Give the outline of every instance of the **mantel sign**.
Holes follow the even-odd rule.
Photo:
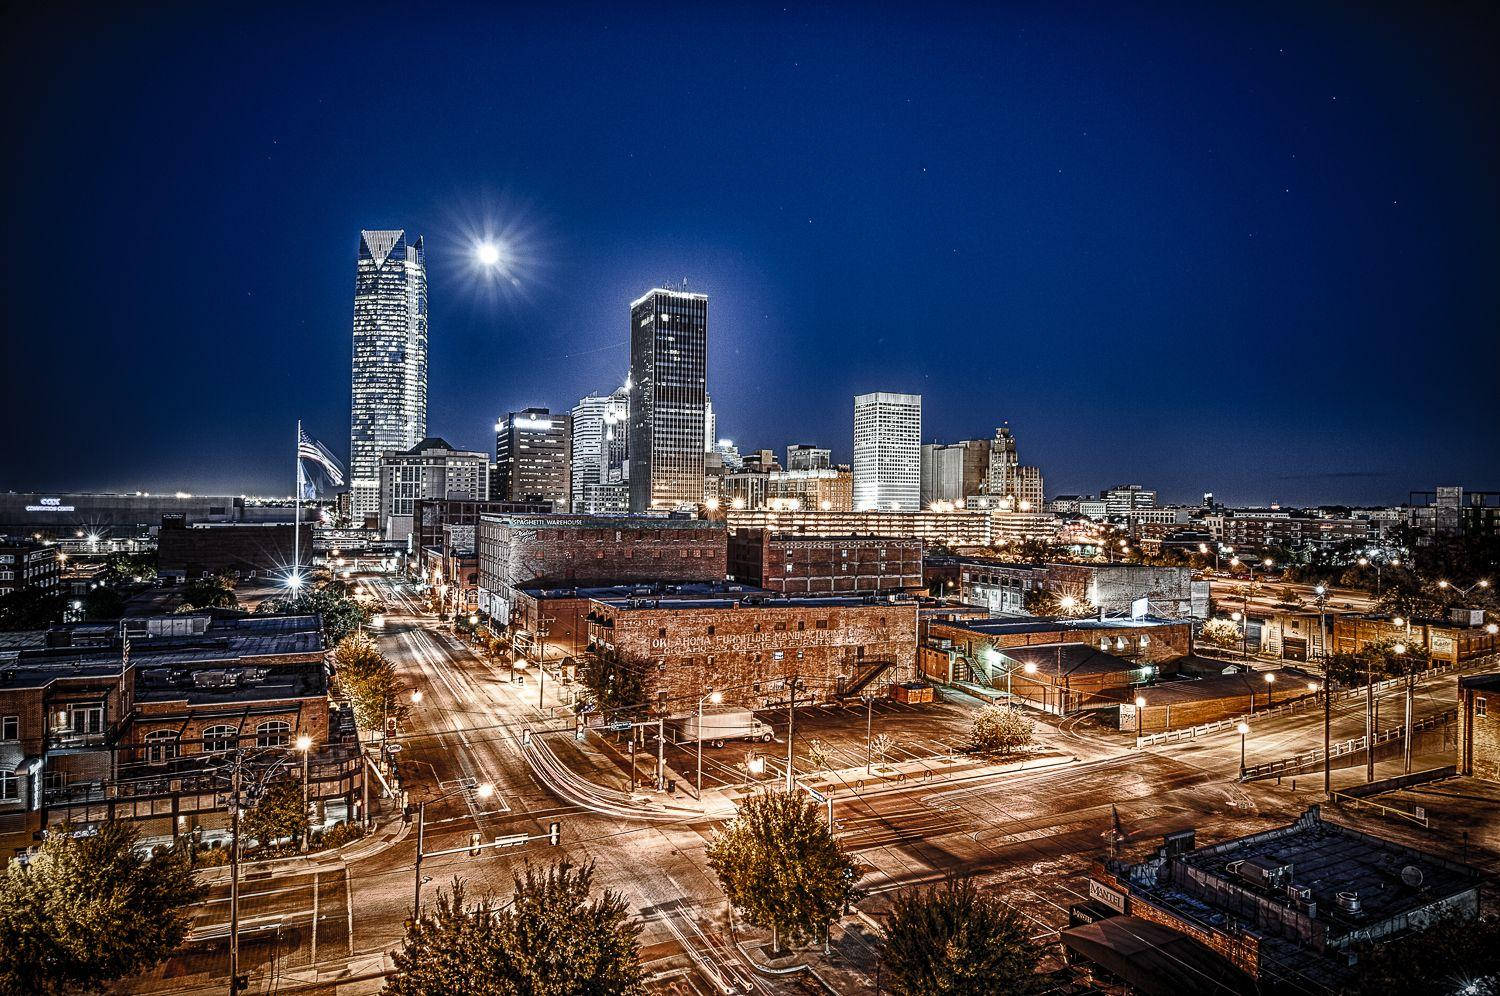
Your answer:
[[[1128,896],[1122,891],[1114,888],[1094,879],[1090,879],[1088,885],[1088,891],[1090,899],[1097,901],[1123,915],[1128,913]]]

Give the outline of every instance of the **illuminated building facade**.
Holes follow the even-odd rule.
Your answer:
[[[565,414],[552,414],[547,408],[529,408],[519,412],[511,412],[496,423],[496,461],[492,493],[495,499],[514,502],[549,502],[556,512],[570,509],[570,468],[572,449],[572,417]]]
[[[636,512],[698,505],[704,500],[707,402],[706,381],[707,295],[656,288],[631,303],[629,403],[630,509]]]
[[[350,470],[350,508],[356,521],[377,516],[380,510],[380,458],[384,452],[410,448],[427,434],[428,319],[427,281],[421,236],[410,242],[403,230],[366,230],[361,233],[357,262],[353,322]]]
[[[916,511],[920,509],[921,435],[921,395],[878,392],[856,396],[854,402],[853,502],[855,511]]]

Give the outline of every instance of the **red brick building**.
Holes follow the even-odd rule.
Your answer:
[[[1458,689],[1459,702],[1458,713],[1459,724],[1457,769],[1458,773],[1492,781],[1500,781],[1500,672],[1460,678]]]
[[[478,565],[478,604],[480,611],[501,624],[509,623],[516,590],[528,587],[581,587],[631,583],[723,582],[726,570],[726,534],[723,522],[641,516],[554,515],[482,515],[476,529]]]
[[[238,616],[204,613],[125,620],[130,642],[127,656],[119,624],[80,624],[54,628],[44,644],[9,654],[0,669],[0,770],[20,776],[0,779],[0,861],[35,844],[42,829],[67,821],[83,827],[110,819],[136,819],[145,838],[165,838],[198,831],[215,832],[225,826],[223,760],[239,746],[267,761],[301,761],[294,744],[303,734],[310,739],[309,793],[330,818],[353,818],[361,786],[358,753],[330,719],[322,632],[316,616]]]
[[[594,599],[587,623],[590,650],[639,688],[638,698],[658,714],[687,715],[709,688],[723,692],[726,705],[757,709],[785,699],[784,680],[791,675],[801,679],[807,701],[831,701],[915,679],[917,608],[916,601],[836,596],[793,598],[749,594],[739,597],[654,597]]]
[[[1371,615],[1341,615],[1329,617],[1333,653],[1358,655],[1369,645],[1400,641],[1427,648],[1433,665],[1456,664],[1500,652],[1500,635],[1490,633],[1486,625],[1463,626],[1444,620],[1414,619],[1397,626],[1391,618]]]
[[[923,545],[919,539],[860,536],[814,537],[775,533],[764,529],[736,529],[728,536],[728,573],[731,579],[788,595],[913,591],[923,587]]]

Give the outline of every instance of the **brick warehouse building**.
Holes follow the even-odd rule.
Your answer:
[[[0,770],[15,777],[0,779],[0,861],[35,844],[37,832],[65,821],[84,827],[107,819],[135,819],[145,839],[167,838],[193,832],[216,834],[226,826],[221,771],[228,752],[239,746],[273,760],[291,751],[297,737],[306,734],[314,744],[309,767],[310,796],[328,819],[352,818],[361,789],[358,752],[329,714],[320,623],[316,616],[250,616],[197,613],[125,620],[131,646],[126,663],[120,623],[87,623],[55,627],[26,647],[0,652]]]
[[[762,595],[703,597],[595,598],[587,624],[590,651],[600,656],[605,673],[614,668],[628,685],[638,682],[631,698],[649,703],[656,714],[687,715],[710,687],[723,692],[726,705],[759,709],[786,698],[782,680],[795,675],[805,684],[807,701],[829,701],[915,678],[917,603],[913,600],[844,596],[773,598]]]
[[[1500,781],[1500,672],[1461,677],[1458,683],[1459,719],[1457,769],[1459,774],[1492,781]]]
[[[478,609],[497,623],[509,624],[516,590],[523,587],[571,587],[625,583],[723,582],[726,569],[726,534],[724,524],[702,520],[635,516],[549,515],[482,515],[476,527],[476,548],[479,564]]]
[[[864,536],[809,537],[775,533],[761,529],[737,529],[728,536],[728,575],[736,581],[789,595],[848,593],[915,590],[923,587],[923,546],[920,539]]]
[[[181,517],[166,516],[158,536],[158,571],[164,577],[189,580],[209,575],[246,576],[290,570],[294,555],[294,525],[290,523],[237,523],[188,525]],[[303,567],[310,564],[313,551],[310,530],[305,530],[300,550]]]

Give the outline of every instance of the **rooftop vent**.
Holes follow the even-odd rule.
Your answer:
[[[1339,907],[1342,911],[1351,914],[1359,914],[1361,911],[1361,907],[1358,893],[1353,891],[1345,891],[1336,894],[1336,900]]]

